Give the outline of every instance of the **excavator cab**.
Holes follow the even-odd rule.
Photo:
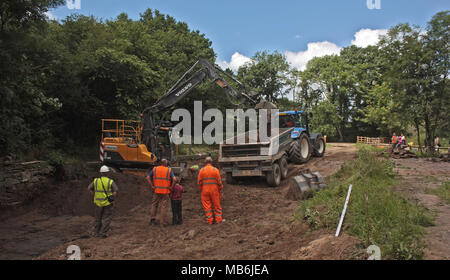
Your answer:
[[[156,155],[151,152],[147,149],[146,145],[142,144],[141,138],[142,132],[142,126],[140,121],[134,121],[114,119],[102,119],[102,132],[100,148],[100,160],[107,165],[119,169],[124,167],[129,168],[146,168],[151,166],[157,159]]]

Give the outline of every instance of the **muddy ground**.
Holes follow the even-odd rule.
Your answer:
[[[83,259],[302,259],[315,258],[346,259],[354,255],[356,239],[345,235],[337,240],[328,240],[328,234],[322,231],[311,233],[306,225],[293,218],[299,202],[287,200],[284,196],[288,186],[288,180],[284,180],[279,187],[273,188],[267,186],[264,179],[241,180],[232,185],[225,183],[223,206],[225,222],[211,226],[206,224],[200,198],[200,193],[194,183],[194,179],[188,177],[184,183],[186,191],[183,198],[183,224],[178,226],[161,227],[148,225],[152,195],[143,178],[127,174],[115,174],[120,190],[109,237],[105,239],[98,239],[88,236],[92,226],[94,205],[90,196],[86,190],[91,178],[62,184],[57,184],[49,180],[44,188],[48,189],[28,205],[0,213],[0,259],[67,259],[66,247],[71,244],[80,246]],[[320,171],[325,177],[335,173],[345,161],[354,157],[356,149],[351,145],[337,144],[329,148],[324,158],[315,158],[305,165],[314,171]],[[339,249],[330,254],[320,254],[320,247],[324,252],[329,251],[328,242],[340,243]],[[290,165],[289,176],[296,175],[299,169],[305,166]],[[310,248],[310,241],[321,239]]]
[[[339,238],[335,238],[326,231],[310,231],[307,225],[294,217],[299,203],[285,198],[289,180],[284,180],[279,187],[273,188],[267,186],[264,179],[249,179],[239,181],[232,185],[225,183],[223,206],[225,222],[215,225],[208,225],[205,220],[200,198],[200,192],[195,186],[193,178],[187,178],[184,184],[186,192],[183,197],[183,225],[164,227],[148,225],[150,212],[152,195],[143,178],[127,174],[115,174],[120,190],[109,237],[105,239],[92,238],[89,234],[92,226],[94,206],[91,198],[86,189],[92,178],[64,183],[56,183],[51,180],[39,187],[46,190],[28,204],[12,209],[0,209],[0,259],[68,259],[66,250],[69,245],[78,245],[81,249],[81,259],[243,259],[353,259],[365,258],[358,240],[343,233]],[[289,177],[295,176],[301,168],[307,167],[324,175],[328,176],[338,171],[344,162],[356,157],[356,147],[352,144],[333,143],[328,147],[325,158],[314,158],[305,165],[290,165]],[[428,238],[433,254],[427,252],[427,258],[434,258],[434,254],[438,254],[436,258],[445,258],[445,246],[439,254],[440,243],[432,244],[436,241],[449,243],[448,226],[444,220],[449,221],[445,215],[436,219],[437,226],[429,228]],[[405,175],[400,173],[409,169],[396,167],[401,177]],[[406,159],[397,164],[404,164],[418,159]],[[403,184],[397,188],[401,193]],[[406,181],[405,187],[412,188]],[[444,230],[448,235],[440,235]],[[430,165],[431,170],[437,169]]]
[[[437,260],[441,259],[450,260],[450,205],[444,200],[438,196],[427,191],[427,189],[436,189],[444,183],[450,180],[450,163],[441,161],[437,162],[422,158],[416,159],[394,159],[395,169],[394,169],[400,178],[400,184],[394,188],[406,197],[411,200],[419,203],[426,207],[435,217],[434,226],[426,227],[426,231],[425,242],[427,247],[425,251],[425,259]]]

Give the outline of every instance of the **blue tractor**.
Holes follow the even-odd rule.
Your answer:
[[[301,110],[292,110],[290,111],[278,112],[279,124],[280,129],[292,128],[290,137],[293,140],[288,147],[287,153],[289,161],[295,163],[304,163],[308,161],[311,156],[320,157],[324,156],[326,147],[325,140],[321,133],[310,133],[308,117],[312,116]]]

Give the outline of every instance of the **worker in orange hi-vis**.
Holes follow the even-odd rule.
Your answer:
[[[221,201],[223,185],[221,179],[220,173],[218,169],[212,166],[212,158],[208,156],[205,160],[206,166],[200,169],[198,177],[198,187],[201,191],[201,198],[205,213],[207,222],[210,224],[214,224],[214,217],[217,224],[223,221],[222,214]],[[213,208],[213,204],[214,206],[214,211]]]
[[[164,157],[161,161],[161,165],[155,167],[151,170],[146,178],[149,185],[153,192],[152,205],[151,212],[150,217],[151,215],[150,225],[154,225],[157,224],[156,219],[156,215],[159,209],[160,217],[160,222],[159,222],[161,226],[166,226],[168,225],[165,220],[167,209],[168,204],[170,200],[170,193],[172,192],[175,182],[174,178],[174,174],[172,168],[168,167],[168,161]]]

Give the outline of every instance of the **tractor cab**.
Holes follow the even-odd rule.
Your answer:
[[[279,123],[279,127],[282,128],[293,128],[291,132],[291,138],[295,139],[299,137],[301,133],[305,131],[308,135],[308,120],[306,115],[304,111],[298,110],[293,110],[291,111],[286,111],[280,112],[278,113]]]

